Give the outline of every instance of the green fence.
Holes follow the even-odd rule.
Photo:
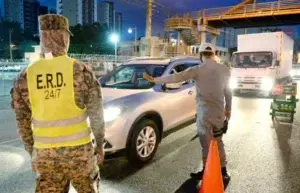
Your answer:
[[[293,123],[294,121],[294,116],[296,112],[295,110],[298,99],[296,99],[297,91],[297,85],[298,84],[294,83],[293,84],[285,85],[276,85],[273,90],[273,97],[274,95],[273,101],[271,104],[271,111],[270,115],[271,115],[273,120],[279,118],[281,122]]]

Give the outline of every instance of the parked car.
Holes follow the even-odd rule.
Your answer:
[[[152,159],[156,152],[158,146],[162,139],[163,133],[195,118],[196,112],[196,105],[195,96],[196,92],[193,80],[183,82],[174,84],[155,85],[142,78],[144,72],[156,77],[180,72],[190,67],[201,64],[197,57],[177,57],[175,58],[140,58],[134,59],[125,63],[110,73],[99,79],[102,87],[102,93],[104,97],[104,114],[106,125],[105,143],[104,147],[106,154],[116,153],[121,150],[126,150],[127,156],[131,162],[144,164]]]

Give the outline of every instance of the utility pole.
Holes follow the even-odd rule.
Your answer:
[[[151,56],[151,52],[152,48],[151,44],[152,28],[152,17],[153,1],[155,0],[148,0],[147,12],[146,31],[146,38],[148,41],[148,56]]]
[[[134,28],[135,32],[135,45],[134,50],[136,58],[137,56],[137,28],[136,27]]]
[[[11,61],[13,59],[12,52],[12,43],[11,36],[13,31],[11,28],[9,31],[9,42],[10,56]]]

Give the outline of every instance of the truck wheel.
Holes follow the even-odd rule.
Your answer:
[[[130,163],[139,164],[143,165],[150,161],[154,156],[157,150],[158,145],[160,140],[159,139],[159,133],[157,124],[153,121],[149,119],[143,119],[137,123],[132,133],[131,138],[129,144],[127,148],[127,155],[130,162]]]
[[[273,96],[272,91],[271,91],[267,93],[266,98],[273,98]]]
[[[289,83],[293,83],[293,79],[290,75],[289,78]]]

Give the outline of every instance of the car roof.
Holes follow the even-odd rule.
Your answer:
[[[199,59],[198,57],[190,56],[177,56],[175,57],[141,57],[133,58],[124,63],[124,65],[131,65],[138,64],[145,65],[149,64],[154,65],[168,65],[172,62],[174,62],[180,60],[190,60],[195,61],[195,60],[199,61]]]

